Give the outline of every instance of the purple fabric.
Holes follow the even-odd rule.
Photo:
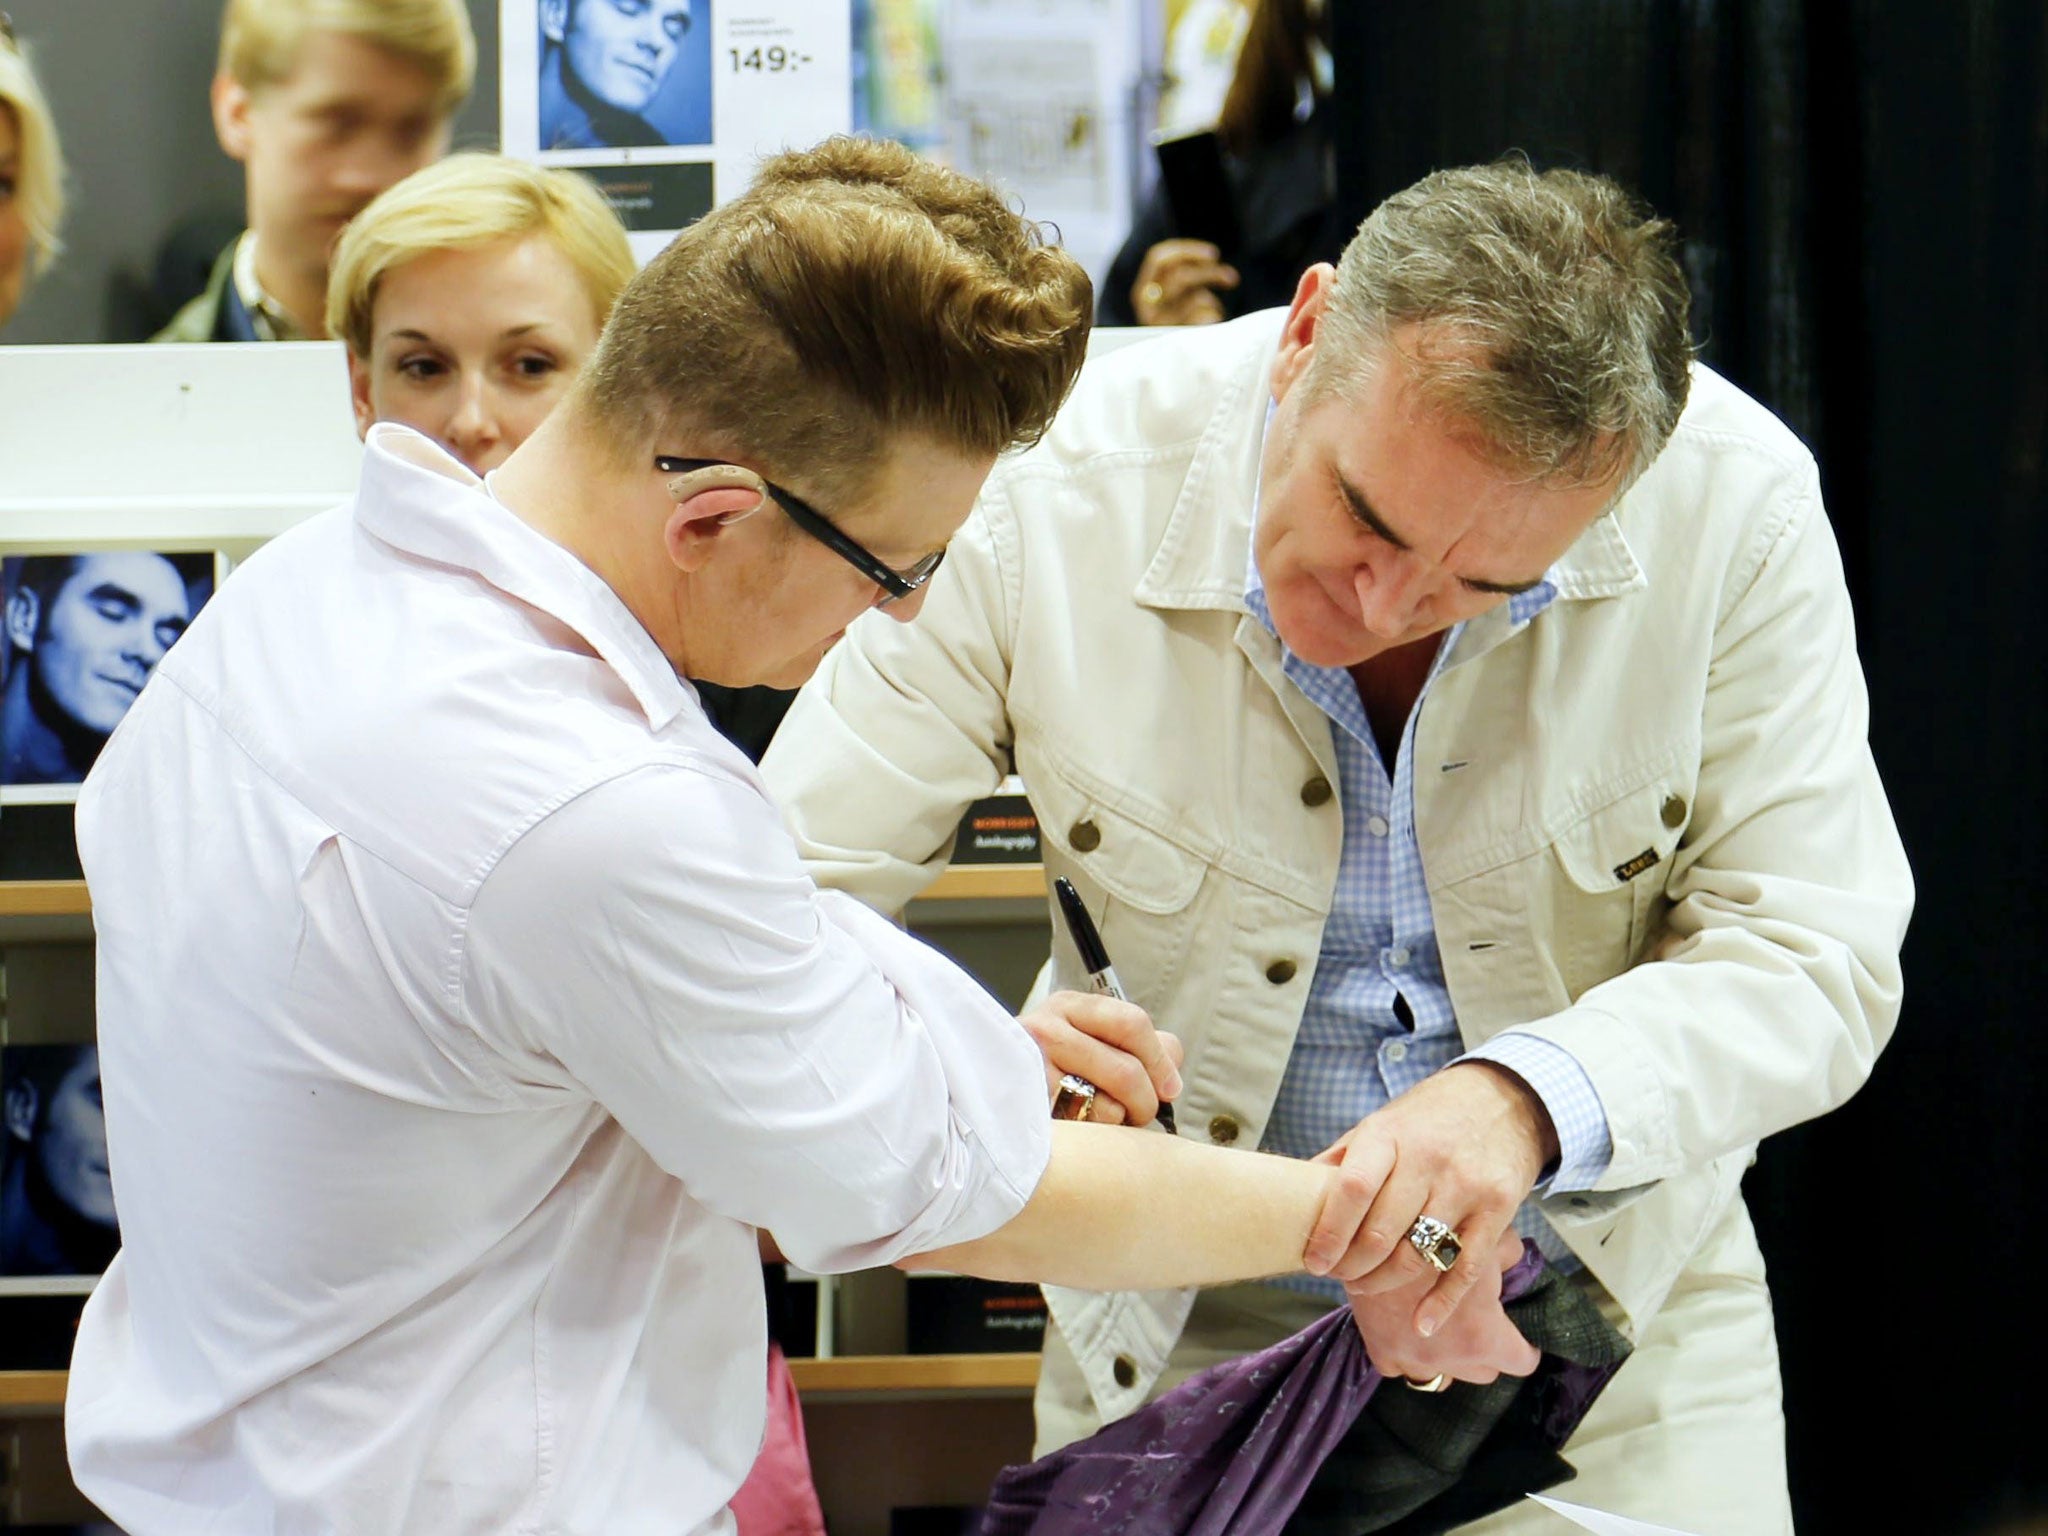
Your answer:
[[[978,1536],[1048,1536],[1068,1532],[1102,1536],[1235,1536],[1279,1530],[1301,1502],[1319,1468],[1348,1432],[1383,1379],[1371,1365],[1349,1309],[1340,1307],[1296,1334],[1257,1354],[1227,1361],[1200,1373],[1123,1420],[1026,1466],[1008,1468],[996,1479]],[[1531,1245],[1503,1278],[1503,1301],[1518,1299],[1542,1272],[1542,1259]]]

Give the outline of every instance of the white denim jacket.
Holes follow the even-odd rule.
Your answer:
[[[1867,744],[1867,705],[1841,567],[1810,454],[1769,412],[1702,367],[1680,426],[1657,462],[1556,566],[1557,602],[1517,632],[1502,606],[1465,625],[1417,720],[1415,814],[1444,970],[1468,1046],[1515,1027],[1564,1045],[1590,1073],[1612,1131],[1613,1160],[1596,1190],[1547,1199],[1543,1211],[1636,1327],[1653,1314],[1738,1186],[1760,1138],[1842,1104],[1864,1080],[1896,1020],[1911,878]],[[1093,362],[1044,443],[1000,465],[913,625],[873,615],[855,626],[796,703],[763,767],[816,877],[895,911],[944,867],[961,810],[1015,764],[1041,819],[1048,873],[1071,877],[1089,901],[1128,993],[1188,1045],[1180,1133],[1258,1145],[1308,996],[1340,857],[1340,811],[1329,721],[1283,675],[1278,643],[1244,607],[1247,556],[1279,311],[1148,341]],[[1193,1293],[1054,1294],[1052,1307],[1108,1418],[1141,1403],[1184,1324]],[[1079,970],[1057,923],[1054,962],[1069,983]]]

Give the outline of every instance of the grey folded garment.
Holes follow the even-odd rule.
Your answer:
[[[1549,1271],[1532,1245],[1503,1279],[1506,1310],[1545,1357],[1534,1376],[1482,1386],[1459,1384],[1442,1393],[1377,1392],[1383,1379],[1368,1360],[1348,1309],[1337,1310],[1266,1351],[1215,1366],[1095,1435],[998,1477],[980,1527],[980,1536],[1331,1536],[1424,1536],[1482,1516],[1573,1475],[1557,1453],[1630,1350],[1580,1288]]]

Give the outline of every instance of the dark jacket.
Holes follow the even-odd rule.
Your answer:
[[[234,283],[233,275],[239,236],[229,242],[214,263],[203,291],[181,307],[166,326],[149,339],[153,342],[248,342],[266,339],[258,333]]]
[[[1325,106],[1284,137],[1245,156],[1226,155],[1225,164],[1236,198],[1244,248],[1223,256],[1241,274],[1238,288],[1219,292],[1227,319],[1289,304],[1303,270],[1317,262],[1336,261],[1351,233],[1335,206],[1333,156],[1326,130],[1330,110]],[[1162,186],[1155,186],[1112,264],[1096,303],[1099,323],[1126,326],[1138,324],[1130,295],[1146,252],[1155,244],[1179,235]]]

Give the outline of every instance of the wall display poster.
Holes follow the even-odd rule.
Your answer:
[[[92,1277],[104,1270],[118,1248],[119,1238],[110,1177],[96,1045],[88,1043],[0,1046],[0,1296],[24,1290],[23,1277]]]
[[[0,805],[75,802],[79,784],[169,648],[181,636],[226,573],[226,558],[214,552],[175,553],[130,549],[99,549],[75,554],[13,555],[0,560]]]
[[[501,0],[501,142],[505,151],[550,166],[572,167],[593,178],[625,222],[636,256],[644,262],[680,229],[745,188],[762,157],[849,130],[852,122],[852,0]]]
[[[1062,243],[1099,281],[1130,228],[1140,94],[1145,62],[1143,7],[1138,0],[946,0],[942,21],[948,150],[954,165],[1011,193],[1027,217],[1054,225]]]

